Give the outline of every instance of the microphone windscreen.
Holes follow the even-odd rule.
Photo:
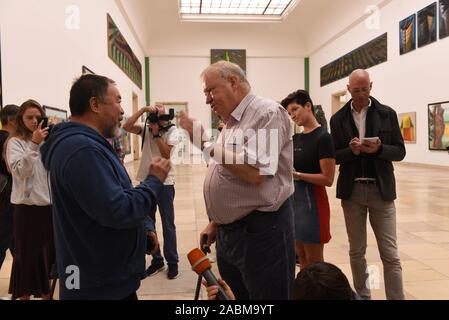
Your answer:
[[[192,268],[197,274],[202,275],[204,271],[211,268],[211,265],[209,260],[201,250],[197,248],[196,248],[189,252],[187,256]]]

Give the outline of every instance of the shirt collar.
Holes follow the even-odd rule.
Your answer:
[[[231,114],[232,117],[238,122],[240,121],[244,113],[244,112],[248,106],[254,99],[257,96],[251,92],[250,92],[240,103],[234,110]]]
[[[370,97],[369,99],[369,103],[366,107],[362,108],[362,111],[366,108],[367,111],[370,106],[371,108],[372,102],[371,98]],[[353,106],[353,101],[351,101],[351,111],[353,112],[360,113],[358,112],[357,112]]]

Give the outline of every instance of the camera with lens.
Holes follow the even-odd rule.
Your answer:
[[[159,121],[169,121],[173,120],[175,116],[174,111],[174,109],[169,109],[169,114],[165,114],[159,115],[158,112],[152,113],[149,114],[145,122],[154,123],[159,123]]]

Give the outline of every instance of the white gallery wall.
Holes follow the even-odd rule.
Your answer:
[[[95,0],[95,5],[89,0],[0,0],[0,18],[3,101],[4,105],[13,103],[20,104],[27,99],[32,98],[44,105],[69,110],[69,92],[73,80],[81,74],[82,66],[85,65],[95,73],[107,76],[115,80],[122,95],[122,107],[129,116],[132,112],[132,93],[138,96],[140,105],[145,105],[145,95],[108,56],[107,37],[107,13],[109,13],[132,49],[142,64],[143,78],[144,76],[144,53],[131,32],[114,0]],[[128,155],[126,160],[132,160],[132,155]],[[76,27],[79,20],[79,28]]]
[[[398,113],[411,112],[417,112],[417,144],[406,144],[407,154],[405,162],[439,165],[449,165],[449,155],[444,151],[428,151],[428,124],[427,109],[429,103],[449,101],[449,82],[448,78],[449,68],[449,37],[445,38],[401,56],[399,52],[399,22],[412,14],[417,12],[433,2],[429,0],[393,0],[380,11],[379,29],[369,28],[364,21],[334,41],[310,56],[311,92],[315,104],[322,104],[328,119],[331,115],[331,95],[346,89],[347,78],[338,81],[320,88],[320,68],[382,34],[388,31],[388,61],[369,69],[373,83],[372,95],[384,103],[394,108]]]
[[[205,128],[209,128],[211,121],[211,109],[206,103],[201,81],[200,76],[201,72],[210,64],[210,57],[205,55],[204,57],[150,57],[150,82],[151,102],[187,102],[190,116],[201,121]],[[304,58],[285,58],[281,57],[277,58],[247,57],[247,75],[252,87],[253,92],[268,98],[278,101],[282,100],[286,95],[293,91],[304,87]],[[233,47],[231,42],[226,48]]]

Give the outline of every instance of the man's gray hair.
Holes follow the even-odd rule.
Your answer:
[[[211,65],[204,70],[201,75],[201,78],[203,78],[205,74],[212,70],[216,70],[223,79],[228,80],[231,75],[237,76],[240,81],[247,89],[251,89],[251,87],[244,72],[241,67],[234,63],[222,60]]]

